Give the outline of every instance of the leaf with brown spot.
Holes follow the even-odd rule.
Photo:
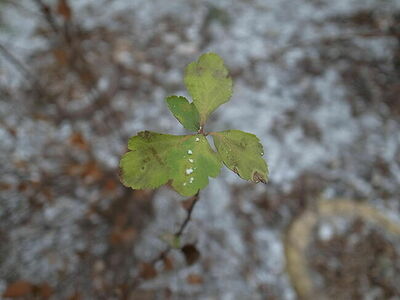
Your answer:
[[[253,181],[256,183],[261,182],[265,184],[266,182],[266,180],[264,176],[256,171],[255,173],[254,171],[253,177]]]
[[[259,139],[255,135],[238,130],[229,130],[225,131],[209,133],[213,136],[214,143],[217,150],[225,165],[243,179],[252,181],[256,183],[261,182],[266,183],[268,179],[268,166],[262,156],[264,155],[263,147]]]
[[[129,139],[128,146],[129,152],[125,153],[121,159],[120,163],[121,173],[121,179],[124,185],[136,189],[151,189],[156,188],[168,182],[169,178],[169,169],[166,164],[166,158],[170,149],[176,146],[183,137],[144,131]]]
[[[173,188],[182,195],[187,196],[192,196],[207,185],[209,181],[209,177],[218,177],[222,163],[218,156],[210,146],[205,136],[201,134],[178,136],[145,131],[131,138],[128,143],[128,148],[130,151],[124,154],[120,162],[120,166],[122,170],[121,178],[124,185],[137,189],[143,189],[156,188],[170,181]]]

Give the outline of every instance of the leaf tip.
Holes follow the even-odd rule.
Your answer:
[[[261,182],[265,184],[267,183],[267,179],[265,175],[260,173],[256,171],[253,173],[252,180],[252,181],[256,183]]]

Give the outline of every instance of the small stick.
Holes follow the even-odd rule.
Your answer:
[[[40,86],[39,79],[33,75],[34,74],[30,72],[30,70],[26,68],[22,62],[18,59],[9,51],[1,44],[0,45],[0,52],[10,63],[14,65],[19,72],[26,78],[34,84],[36,84]]]
[[[60,30],[58,25],[54,18],[48,5],[47,5],[41,0],[33,0],[36,4],[44,16],[47,22],[52,29],[56,34],[59,33]]]

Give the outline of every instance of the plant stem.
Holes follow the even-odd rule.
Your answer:
[[[188,213],[184,221],[181,225],[179,229],[175,234],[175,237],[180,237],[185,229],[191,218],[192,213],[195,206],[199,199],[199,191],[192,197],[192,201],[188,209],[187,208]]]
[[[59,33],[60,30],[58,25],[56,21],[53,16],[49,6],[45,4],[42,0],[33,0],[36,4],[39,9],[44,16],[49,26],[56,34]]]
[[[181,225],[174,235],[176,239],[177,238],[180,238],[189,223],[191,219],[194,208],[196,204],[199,200],[199,190],[195,195],[188,199],[192,201],[187,209],[187,213],[186,217]],[[169,245],[163,250],[163,251],[159,253],[159,255],[149,262],[147,263],[150,264],[153,268],[159,262],[160,262],[165,258],[166,258],[169,253],[173,248]],[[131,291],[135,290],[144,280],[144,279],[140,277],[140,272],[133,280],[132,284],[130,285],[131,287]]]

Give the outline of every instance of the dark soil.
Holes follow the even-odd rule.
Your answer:
[[[358,219],[349,224],[348,228],[341,234],[336,233],[330,240],[321,240],[316,238],[310,248],[310,254],[309,258],[311,267],[316,274],[316,282],[319,282],[321,292],[330,299],[399,299],[400,295],[400,288],[398,280],[400,277],[400,258],[399,251],[392,240],[381,230],[373,227],[363,221]]]

